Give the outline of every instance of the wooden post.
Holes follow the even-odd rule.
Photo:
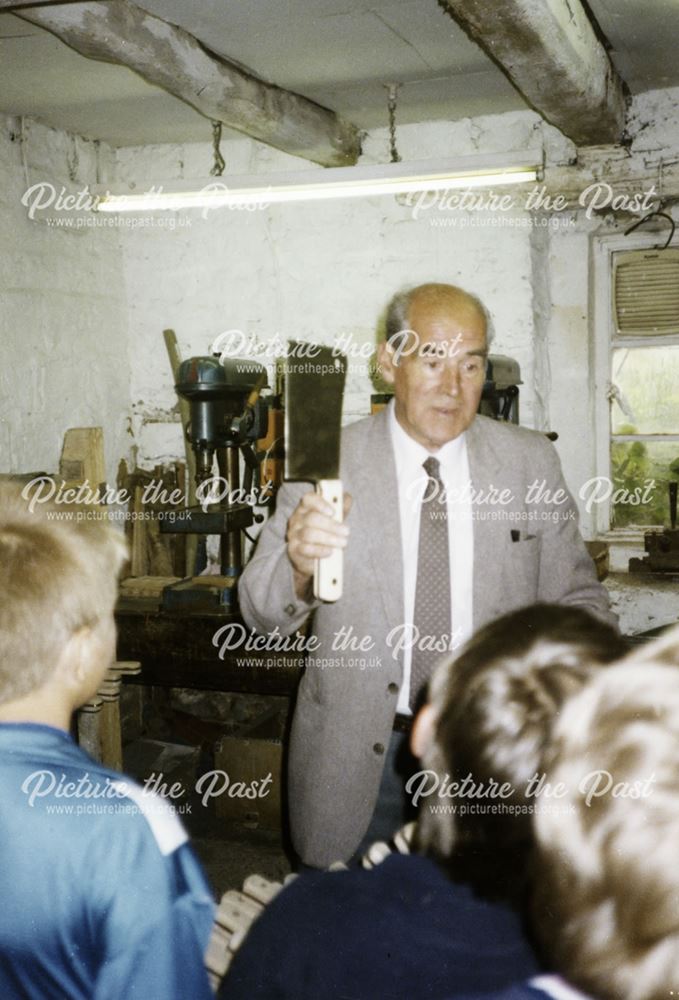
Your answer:
[[[190,420],[190,403],[185,399],[179,398],[179,408],[186,459],[185,496],[187,500],[187,506],[193,506],[197,503],[196,496],[196,483],[195,479],[196,467],[195,455],[187,435],[188,427]],[[176,336],[175,331],[169,328],[162,331],[173,375],[173,380],[177,382],[178,370],[182,361]],[[198,540],[196,534],[187,534],[185,548],[185,573],[187,577],[193,576],[196,571],[195,565]]]
[[[122,675],[135,675],[141,673],[141,663],[134,661],[118,661],[111,666],[95,697],[79,709],[77,719],[78,744],[97,761],[114,770],[122,771],[122,738],[120,722],[120,697],[121,679]]]

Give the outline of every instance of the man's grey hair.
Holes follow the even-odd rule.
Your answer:
[[[385,322],[386,340],[388,341],[410,328],[408,318],[412,301],[416,296],[427,285],[419,285],[402,289],[394,295],[387,306]],[[486,342],[489,347],[494,337],[494,326],[489,312],[481,300],[475,295],[455,286],[447,286],[463,293],[478,310],[485,320],[486,328]]]

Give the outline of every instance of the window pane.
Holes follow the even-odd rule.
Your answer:
[[[668,492],[668,480],[679,480],[679,441],[671,442],[613,442],[611,448],[611,484],[601,480],[591,487],[593,502],[611,501],[611,527],[662,525],[669,526],[670,522]],[[604,496],[609,489],[609,497]]]
[[[679,433],[679,346],[615,349],[612,356],[612,383],[618,388],[621,398],[613,401],[611,411],[612,433],[617,434],[635,433],[641,434]]]

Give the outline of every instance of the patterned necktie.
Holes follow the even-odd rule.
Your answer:
[[[445,490],[439,474],[439,460],[431,456],[422,464],[429,478],[424,493],[420,515],[417,578],[415,595],[414,620],[416,640],[412,650],[409,704],[414,711],[420,690],[429,679],[435,665],[442,657],[442,650],[420,649],[420,645],[427,647],[437,644],[443,635],[448,646],[451,629],[451,595],[447,503],[439,501],[445,499]]]

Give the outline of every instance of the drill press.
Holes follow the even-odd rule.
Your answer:
[[[163,533],[181,532],[220,536],[220,575],[191,576],[164,589],[163,608],[189,608],[227,612],[234,610],[237,579],[243,567],[242,532],[255,522],[253,504],[246,502],[229,502],[229,497],[249,496],[252,492],[253,476],[259,467],[259,458],[254,449],[255,442],[266,435],[268,416],[268,401],[259,397],[261,390],[268,385],[266,369],[256,362],[229,358],[223,362],[213,356],[197,356],[185,361],[179,366],[175,388],[179,396],[190,403],[190,421],[186,432],[196,459],[196,493],[200,503],[175,512],[173,517],[160,523]],[[217,492],[227,498],[211,504],[209,497],[215,459],[220,483],[229,485]],[[241,481],[241,456],[243,460],[244,473]]]

